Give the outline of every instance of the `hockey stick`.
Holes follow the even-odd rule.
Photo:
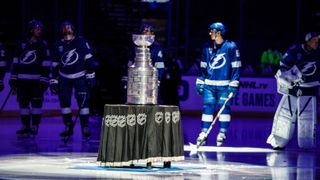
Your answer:
[[[6,105],[9,98],[13,91],[13,89],[11,88],[4,101],[2,104],[0,111],[1,112],[2,112],[5,106]]]
[[[76,124],[78,119],[80,115],[80,112],[84,105],[84,103],[86,99],[86,94],[84,94],[82,102],[80,108],[79,106],[79,110],[77,112],[75,119],[72,123],[72,127],[71,125],[72,129],[73,129]],[[68,137],[67,135],[64,139],[64,143],[67,144],[70,138],[70,134]]]
[[[197,141],[195,152],[197,152],[199,148],[207,138],[213,127],[216,122],[216,121],[220,116],[223,110],[224,110],[227,103],[232,97],[233,96],[233,92],[230,92],[223,104],[221,108],[219,110],[216,116],[213,120],[210,126],[207,131],[206,131],[204,135],[200,141]],[[189,143],[192,148],[196,146],[195,145],[191,143]],[[191,150],[190,154],[195,154],[193,150]]]

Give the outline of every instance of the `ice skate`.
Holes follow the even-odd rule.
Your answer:
[[[69,138],[69,137],[73,135],[73,126],[66,126],[66,127],[65,131],[61,132],[60,135],[63,139],[63,140],[66,144],[67,142]]]
[[[267,143],[271,145],[274,150],[284,150],[285,148],[286,147],[280,145],[278,144],[282,144],[282,145],[286,143],[279,143],[279,142],[277,143],[275,136],[272,134],[268,137],[267,142]]]
[[[284,147],[277,146],[272,148],[275,150],[284,150],[286,148]]]
[[[203,130],[199,135],[197,139],[197,147],[201,146],[206,144],[206,138],[207,140],[206,134]]]
[[[25,138],[29,137],[30,133],[31,132],[29,127],[24,127],[26,126],[22,127],[23,128],[17,131],[16,132],[17,137],[21,138]]]
[[[36,136],[38,133],[39,125],[33,125],[31,128],[30,133],[32,136]]]
[[[71,128],[71,130],[68,128],[66,128],[66,130],[60,133],[60,136],[63,137],[72,136],[73,135],[73,131]]]
[[[91,135],[90,131],[88,127],[84,127],[82,130],[82,136],[83,140],[88,141],[90,139]]]
[[[217,134],[216,144],[219,148],[220,145],[221,147],[226,138],[226,136],[224,132],[219,132],[218,136]]]

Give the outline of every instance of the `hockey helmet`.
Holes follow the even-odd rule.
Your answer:
[[[319,38],[318,33],[314,32],[310,32],[306,34],[305,38],[305,42],[306,46],[310,47],[309,48],[309,50],[316,50],[318,48],[319,44]]]
[[[34,19],[28,22],[28,31],[31,32],[35,29],[33,28],[39,28],[43,29],[43,24],[40,20]]]
[[[75,28],[73,24],[72,23],[68,21],[64,21],[64,23],[63,21],[60,27],[60,30],[62,34],[66,33],[69,34],[73,34],[75,32]]]
[[[308,32],[305,36],[305,40],[306,42],[310,40],[314,37],[318,37],[319,39],[319,34],[318,34],[315,32]]]
[[[152,25],[144,23],[144,24],[141,25],[140,29],[140,33],[144,34],[145,33],[147,32],[154,33],[154,27]]]
[[[224,27],[223,23],[219,22],[214,22],[216,23],[212,23],[209,27],[209,30],[212,30],[216,32],[220,31],[222,36],[223,35],[224,35],[226,31],[225,29],[225,25]]]

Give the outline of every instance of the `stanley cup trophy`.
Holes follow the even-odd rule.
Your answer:
[[[155,35],[140,35],[134,34],[132,37],[134,43],[138,46],[135,50],[135,57],[134,64],[128,68],[128,72],[127,95],[127,104],[157,104],[158,88],[158,72],[156,68],[152,64],[149,46],[154,42]]]

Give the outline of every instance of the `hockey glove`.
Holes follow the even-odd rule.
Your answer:
[[[196,91],[198,95],[203,95],[203,92],[204,84],[196,84]]]
[[[95,76],[95,72],[87,74],[86,73],[86,77],[88,84],[89,88],[94,88],[96,85],[97,84]]]
[[[2,79],[0,82],[0,92],[4,89],[4,85]]]
[[[238,87],[234,87],[230,86],[228,88],[228,93],[231,93],[232,91],[233,95],[232,97],[235,97],[237,95],[238,91]]]
[[[59,92],[59,84],[57,79],[50,79],[49,84],[50,82],[50,90],[52,94],[58,94]]]

